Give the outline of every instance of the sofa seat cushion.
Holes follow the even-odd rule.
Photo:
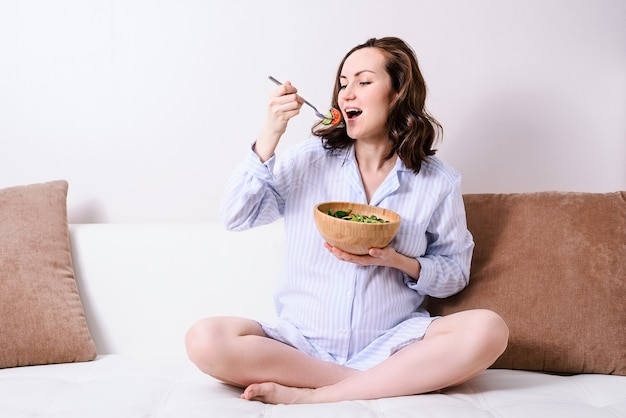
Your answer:
[[[620,376],[598,375],[559,376],[533,372],[490,369],[467,383],[439,394],[432,394],[365,401],[342,402],[333,404],[274,406],[239,399],[241,390],[218,382],[203,374],[184,357],[150,358],[127,355],[104,355],[91,362],[35,366],[0,370],[0,416],[4,417],[123,418],[130,417],[189,418],[213,416],[239,418],[254,418],[265,417],[280,418],[337,417],[341,418],[388,417],[476,417],[565,416],[574,418],[626,416],[626,378]]]

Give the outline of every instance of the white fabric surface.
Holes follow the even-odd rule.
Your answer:
[[[72,225],[71,232],[75,268],[89,326],[101,355],[94,362],[0,369],[0,418],[50,417],[55,418],[152,418],[183,418],[206,417],[224,418],[335,417],[341,418],[450,417],[608,417],[626,417],[626,377],[598,375],[559,376],[511,370],[489,370],[466,384],[440,394],[320,405],[274,406],[239,400],[240,390],[220,383],[198,371],[185,357],[183,335],[193,321],[207,315],[232,314],[272,321],[272,286],[279,268],[283,243],[280,223],[241,233],[227,232],[220,224],[124,224]]]
[[[239,399],[240,389],[225,385],[205,376],[185,359],[149,359],[128,355],[110,355],[100,357],[93,362],[8,369],[0,371],[0,418],[31,418],[35,417],[64,418],[165,418],[176,417],[285,418],[334,417],[341,418],[448,417],[544,417],[553,416],[573,418],[626,417],[626,379],[617,376],[595,375],[581,375],[566,377],[529,372],[505,370],[491,370],[463,385],[440,394],[432,394],[367,401],[340,402],[335,404],[275,406]]]

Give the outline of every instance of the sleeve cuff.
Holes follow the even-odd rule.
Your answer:
[[[436,269],[437,271],[436,263],[432,260],[426,257],[418,257],[417,260],[420,264],[420,273],[419,278],[415,279],[408,276],[407,275],[405,279],[409,287],[414,290],[421,294],[425,294],[424,290],[431,287],[436,278]]]
[[[254,177],[264,180],[269,180],[273,178],[273,171],[276,158],[273,154],[266,162],[261,162],[260,158],[254,151],[255,140],[252,144],[248,151],[248,153],[245,162],[246,171],[250,173]]]

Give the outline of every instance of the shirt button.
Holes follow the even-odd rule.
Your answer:
[[[347,292],[345,293],[347,297],[350,297],[351,295],[351,291],[347,290],[349,291],[345,291]]]
[[[341,333],[345,335],[348,333],[348,330],[345,328],[341,330]]]

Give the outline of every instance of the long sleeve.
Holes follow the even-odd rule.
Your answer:
[[[451,190],[443,199],[440,204],[433,213],[426,231],[426,235],[428,243],[425,254],[417,258],[421,265],[420,278],[416,281],[407,279],[407,285],[420,293],[440,298],[453,295],[468,285],[471,260],[474,244],[473,239],[467,228],[465,211],[460,188],[460,181],[455,181]]]
[[[276,159],[274,155],[263,164],[251,148],[247,153],[244,160],[238,165],[228,179],[225,188],[224,197],[221,203],[219,215],[228,230],[242,230],[270,223],[281,217],[284,209],[284,199],[281,195],[281,191],[276,189],[273,185],[275,178],[273,172]]]

